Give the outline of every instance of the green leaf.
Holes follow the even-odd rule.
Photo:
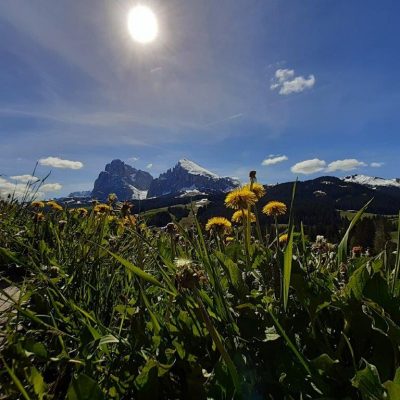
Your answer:
[[[140,292],[142,296],[144,302],[148,312],[149,312],[153,327],[155,334],[158,335],[158,332],[159,334],[161,328],[157,318],[153,311],[150,303],[147,297],[145,292],[141,286],[140,284]]]
[[[102,337],[99,342],[99,346],[100,346],[111,343],[119,343],[119,340],[115,337],[113,335],[109,334]]]
[[[397,248],[395,265],[392,286],[392,292],[395,296],[398,293],[395,293],[396,285],[398,280],[400,268],[400,212],[399,210],[398,221],[397,240]]]
[[[348,239],[351,231],[357,222],[361,217],[367,208],[373,200],[373,198],[367,202],[356,214],[352,220],[347,230],[338,247],[337,256],[337,260],[339,264],[343,262],[346,258],[347,254],[348,243]]]
[[[127,260],[122,257],[107,250],[108,253],[112,256],[130,271],[134,273],[136,275],[144,280],[162,288],[164,288],[164,286],[155,278],[150,274],[137,267],[133,264]]]
[[[384,383],[384,386],[387,391],[388,397],[387,399],[390,400],[396,400],[400,399],[400,384],[398,384],[392,381],[388,381]]]
[[[328,354],[324,353],[312,360],[311,363],[316,369],[326,372],[330,370],[334,365],[339,363],[339,361],[337,360],[332,359]]]
[[[347,284],[344,289],[345,295],[348,297],[353,297],[359,300],[362,297],[363,291],[369,277],[369,275],[365,265],[363,265],[354,272],[351,276]]]
[[[21,263],[16,254],[5,248],[1,247],[0,248],[0,261],[5,262],[3,263],[12,262],[19,264]]]
[[[264,342],[274,341],[280,338],[281,337],[277,332],[275,326],[270,326],[272,327],[267,327],[265,333],[266,333],[266,337],[264,340]]]
[[[4,359],[1,357],[2,362],[15,385],[26,400],[30,400],[30,397],[24,388],[24,387],[19,379],[15,374],[12,369],[8,366]]]
[[[291,274],[292,265],[293,251],[293,232],[294,228],[293,227],[289,233],[289,239],[284,253],[284,257],[283,280],[283,293],[284,309],[286,312],[287,306],[289,293]]]
[[[352,380],[352,385],[358,389],[361,393],[363,400],[378,400],[383,399],[384,393],[384,388],[381,383],[380,379],[379,374],[375,366],[371,364],[364,360],[366,366],[364,369],[357,371],[355,375]]]
[[[35,342],[31,340],[27,340],[24,345],[25,350],[39,357],[43,358],[47,358],[47,350],[44,344],[39,342]]]
[[[80,374],[76,379],[74,377],[68,389],[67,396],[67,400],[100,400],[104,399],[103,393],[95,380],[88,376],[84,374]]]
[[[28,378],[33,387],[35,393],[38,397],[41,400],[43,399],[46,391],[47,387],[42,376],[38,370],[34,367],[30,368],[30,374]]]
[[[219,251],[216,251],[215,253],[219,261],[225,266],[228,271],[230,280],[235,289],[239,291],[243,290],[243,289],[245,285],[243,281],[241,272],[239,268],[235,262],[229,257],[223,253]]]
[[[388,395],[388,400],[396,400],[400,399],[400,368],[397,368],[393,381],[388,381],[384,383],[384,387],[386,388]]]
[[[179,341],[175,339],[175,340],[172,341],[172,343],[174,346],[178,354],[181,359],[184,359],[186,353],[184,347]]]
[[[95,318],[86,311],[71,301],[70,300],[71,307],[76,310],[78,311],[87,318],[96,324],[97,322]]]
[[[152,381],[156,380],[158,375],[158,371],[157,367],[158,365],[157,361],[153,359],[149,359],[146,363],[142,369],[140,373],[136,378],[135,381],[136,386],[140,389],[142,389],[149,385]]]
[[[290,339],[283,328],[274,314],[271,307],[268,310],[272,318],[277,329],[283,337],[289,347],[293,352],[301,364],[309,375],[311,375],[311,371],[307,361],[306,360],[300,353],[297,349],[296,347]]]

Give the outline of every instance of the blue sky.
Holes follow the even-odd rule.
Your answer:
[[[400,83],[397,75],[400,68],[400,1],[296,0],[240,0],[197,0],[141,1],[154,10],[159,22],[159,36],[154,42],[144,45],[133,42],[127,28],[127,13],[138,2],[118,0],[58,0],[1,0],[0,8],[0,172],[3,184],[14,181],[9,177],[30,174],[37,160],[48,159],[38,169],[37,175],[42,176],[52,169],[49,183],[60,184],[47,187],[47,196],[57,196],[74,190],[91,189],[94,180],[107,162],[117,157],[157,176],[185,156],[217,173],[245,179],[249,170],[257,169],[259,181],[272,183],[295,179],[308,179],[325,174],[341,176],[356,173],[392,178],[399,177]],[[74,164],[61,163],[53,158],[78,162]]]

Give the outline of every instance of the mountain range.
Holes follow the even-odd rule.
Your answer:
[[[70,198],[65,201],[71,203],[89,201],[93,198],[105,200],[109,193],[115,193],[120,201],[129,200],[136,205],[136,210],[143,211],[185,204],[207,198],[207,204],[199,214],[205,218],[212,215],[224,215],[229,213],[224,207],[223,201],[227,192],[240,185],[238,180],[227,177],[221,177],[190,160],[182,159],[173,167],[155,179],[147,172],[134,168],[120,160],[114,160],[105,166],[105,170],[100,173],[91,192],[79,192],[71,193]],[[400,179],[386,179],[361,175],[351,175],[343,178],[325,176],[297,183],[295,206],[297,210],[301,214],[318,212],[323,213],[327,210],[359,210],[369,199],[375,198],[369,208],[370,212],[378,214],[397,214],[400,208]],[[274,185],[266,185],[266,195],[260,202],[260,206],[270,200],[278,200],[290,203],[293,181]]]
[[[187,159],[182,159],[173,167],[155,179],[148,172],[137,169],[117,159],[106,165],[105,170],[100,173],[94,184],[94,187],[90,194],[91,197],[101,200],[105,200],[110,193],[115,193],[119,200],[139,200],[171,194],[182,193],[190,194],[203,193],[209,193],[214,191],[223,192],[227,192],[240,185],[240,181],[227,177],[221,177],[214,173]],[[87,192],[71,193],[70,197],[81,197],[81,193],[87,194]]]

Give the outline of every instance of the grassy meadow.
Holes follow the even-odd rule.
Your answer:
[[[129,203],[121,203],[111,195],[107,204],[94,203],[89,209],[66,209],[54,202],[39,202],[28,196],[21,202],[11,198],[0,201],[0,234],[1,298],[5,300],[0,317],[0,399],[320,399],[400,399],[400,315],[399,252],[388,248],[371,257],[349,249],[349,234],[367,207],[354,214],[340,244],[331,244],[321,237],[312,242],[304,235],[303,227],[292,224],[295,209],[289,204],[270,202],[261,210],[256,207],[264,189],[252,173],[249,184],[227,195],[225,204],[235,212],[232,221],[216,216],[204,226],[198,224],[194,208],[185,224],[171,223],[161,230],[146,226],[146,215],[136,215]],[[270,236],[264,235],[258,220],[258,211],[268,214],[271,222]],[[279,221],[283,214],[290,215],[286,226]],[[14,297],[4,288],[18,288]]]

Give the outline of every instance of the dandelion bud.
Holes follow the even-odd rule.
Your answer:
[[[34,214],[34,222],[38,223],[44,221],[45,219],[45,217],[43,213],[39,212]]]
[[[116,200],[117,202],[117,195],[114,193],[110,193],[108,196],[108,203],[111,204],[115,202]]]
[[[177,231],[177,229],[174,223],[171,222],[166,225],[166,232],[172,235],[173,234]]]
[[[59,274],[60,269],[59,268],[55,266],[51,266],[49,270],[49,275],[54,278],[58,276]]]
[[[58,223],[60,230],[63,230],[67,223],[67,220],[59,220]]]
[[[192,290],[207,281],[207,278],[203,270],[193,263],[193,261],[188,259],[179,258],[175,260],[175,264],[177,269],[176,276],[175,275],[178,290],[181,291],[184,289],[190,289]]]
[[[132,208],[134,206],[127,201],[124,201],[121,208],[121,214],[125,217],[129,215],[130,213],[130,211]]]

